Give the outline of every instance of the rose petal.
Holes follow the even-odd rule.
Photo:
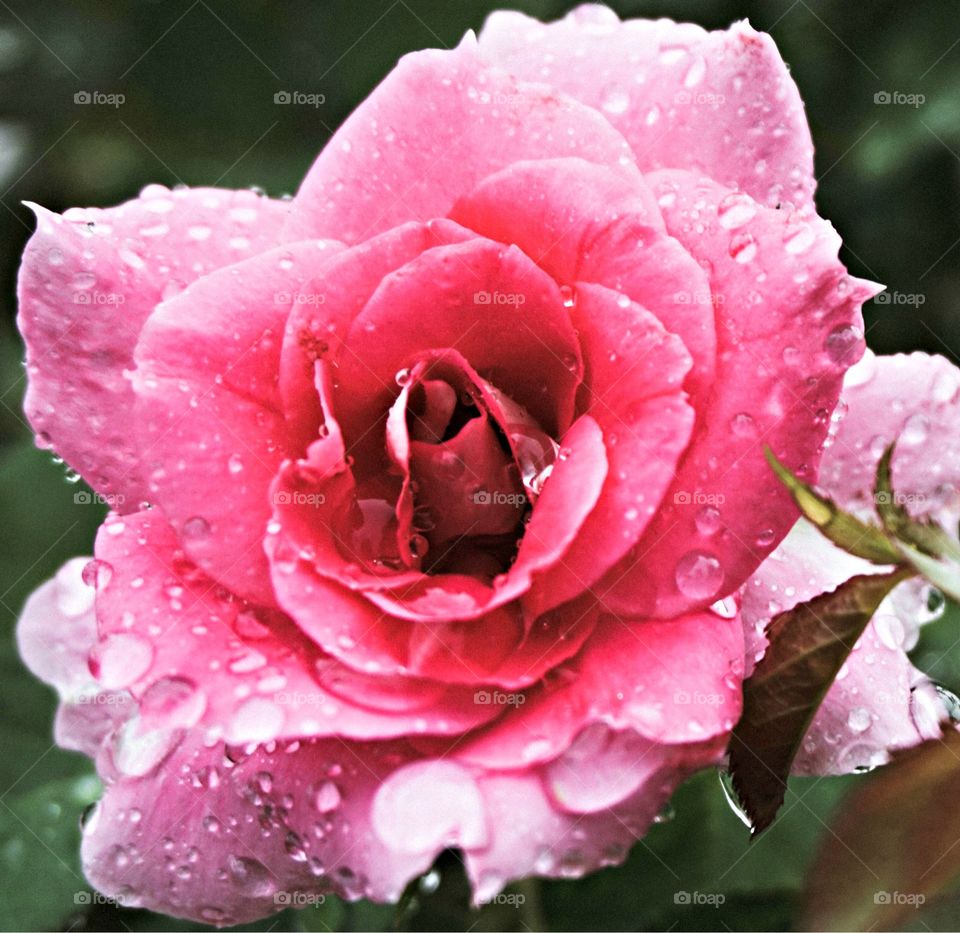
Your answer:
[[[241,596],[268,605],[274,604],[261,540],[271,511],[267,490],[285,453],[285,423],[277,386],[281,338],[296,290],[338,249],[334,243],[315,241],[284,246],[210,275],[160,307],[145,327],[136,350],[137,371],[134,377],[142,464],[149,483],[150,499],[161,505],[183,542],[183,547],[204,571]]]
[[[628,139],[641,169],[682,168],[709,175],[725,186],[742,190],[770,208],[786,201],[810,213],[813,209],[813,146],[799,93],[772,39],[741,21],[724,31],[708,32],[693,24],[639,19],[622,22],[608,8],[586,4],[556,23],[542,24],[520,13],[499,10],[489,17],[479,37],[482,56],[524,80],[542,81],[597,109]]]
[[[487,720],[499,713],[473,704],[468,689],[448,688],[437,693],[413,681],[409,687],[419,702],[387,704],[376,678],[339,670],[336,662],[324,656],[281,614],[257,609],[232,596],[203,574],[178,550],[178,541],[161,514],[154,510],[107,522],[97,539],[97,556],[112,567],[112,574],[97,596],[100,641],[94,651],[102,681],[114,671],[139,702],[144,729],[133,739],[160,730],[205,727],[209,736],[240,744],[319,735],[381,738],[417,732],[457,733]],[[142,749],[121,747],[117,753],[139,764]]]
[[[718,371],[709,404],[700,408],[694,435],[666,501],[635,550],[611,572],[612,589],[604,599],[619,611],[665,617],[708,604],[739,587],[794,523],[796,510],[764,457],[765,445],[800,475],[814,476],[832,411],[838,400],[843,374],[864,351],[860,304],[877,291],[873,285],[849,277],[837,257],[840,240],[830,225],[816,217],[807,219],[758,206],[752,218],[730,230],[723,213],[732,193],[712,182],[684,172],[657,172],[649,180],[660,201],[669,230],[699,260],[710,264],[718,327]]]
[[[254,255],[282,241],[280,230],[290,205],[257,196],[252,192],[201,188],[170,191],[157,185],[146,187],[139,198],[110,209],[71,209],[61,216],[35,206],[39,226],[24,251],[18,286],[20,330],[26,340],[28,383],[25,410],[42,446],[53,448],[120,512],[132,510],[149,495],[135,439],[134,395],[124,372],[133,368],[133,350],[144,322],[157,304],[213,270]]]
[[[512,768],[548,761],[565,751],[582,729],[599,721],[617,730],[630,729],[655,742],[674,744],[700,741],[729,732],[739,716],[743,651],[741,625],[706,611],[666,621],[643,620],[624,622],[606,616],[580,654],[556,673],[556,678],[528,692],[527,701],[484,729],[466,738],[455,750],[457,759],[489,768]]]
[[[404,222],[444,216],[457,197],[474,187],[481,178],[518,160],[570,155],[608,166],[633,162],[628,145],[600,114],[542,85],[522,83],[481,61],[474,35],[468,33],[458,48],[449,51],[429,50],[407,55],[339,129],[309,171],[294,201],[288,234],[292,239],[327,235],[352,244]]]

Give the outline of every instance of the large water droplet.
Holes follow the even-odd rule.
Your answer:
[[[709,553],[697,550],[689,552],[678,561],[675,570],[675,582],[680,592],[689,598],[699,600],[708,599],[718,592],[722,584],[724,575],[722,566],[717,557]]]
[[[109,635],[95,646],[90,655],[90,670],[105,688],[117,689],[129,686],[141,678],[150,668],[153,661],[154,653],[152,645],[144,639],[134,634],[121,632]]]

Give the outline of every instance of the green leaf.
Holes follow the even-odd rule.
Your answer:
[[[3,798],[0,802],[0,865],[2,869],[4,896],[0,913],[0,925],[4,929],[62,929],[67,920],[87,903],[89,888],[79,867],[80,817],[84,810],[100,796],[100,784],[93,775],[88,774],[81,777],[52,781],[24,795]]]
[[[764,454],[780,481],[786,486],[803,515],[810,521],[831,541],[849,553],[880,565],[895,565],[903,562],[903,557],[881,529],[860,520],[839,508],[831,499],[817,492],[809,485],[798,478],[778,460],[768,446]]]
[[[823,594],[776,617],[768,629],[769,647],[751,677],[744,682],[744,711],[731,739],[730,769],[734,787],[752,824],[754,836],[771,824],[784,800],[790,768],[809,725],[834,679],[881,602],[898,583],[914,574],[902,569],[887,574],[855,576],[830,593]]]
[[[944,895],[956,894],[960,882],[960,809],[952,804],[960,794],[960,734],[951,730],[942,736],[895,756],[895,761],[868,779],[845,802],[811,870],[798,928],[816,930],[886,930],[910,927],[930,928],[921,922],[922,909]]]
[[[948,557],[960,563],[960,544],[937,523],[929,518],[919,520],[912,517],[893,489],[891,479],[891,463],[896,444],[890,444],[878,463],[875,482],[874,495],[876,510],[886,530],[895,538],[912,546],[933,557]]]
[[[901,542],[898,546],[911,565],[918,571],[931,583],[956,602],[960,600],[960,564],[946,562],[928,555],[906,543]]]

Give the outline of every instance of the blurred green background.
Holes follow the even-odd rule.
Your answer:
[[[0,929],[167,929],[175,921],[104,905],[76,904],[76,894],[87,890],[76,865],[77,816],[97,791],[85,759],[49,748],[53,697],[22,670],[13,648],[12,627],[25,595],[72,554],[89,552],[100,513],[95,505],[76,505],[62,466],[34,449],[21,413],[22,351],[14,329],[16,267],[33,222],[20,200],[34,200],[58,211],[74,205],[107,205],[132,197],[149,182],[258,186],[275,196],[292,192],[328,136],[405,52],[428,46],[450,46],[498,5],[487,0],[289,0],[282,2],[59,0],[0,0],[0,487],[0,613],[3,631],[0,664]],[[640,0],[611,4],[621,15],[668,16],[720,28],[741,17],[774,35],[802,91],[816,144],[820,210],[845,237],[844,258],[853,272],[886,283],[902,300],[867,307],[868,343],[879,352],[926,350],[958,358],[960,335],[960,25],[957,0],[851,3],[846,0]],[[257,929],[629,929],[786,929],[794,916],[806,868],[842,795],[861,778],[796,781],[784,817],[755,846],[724,802],[715,774],[702,774],[680,791],[670,814],[636,847],[627,865],[575,882],[523,885],[524,905],[497,905],[480,914],[467,912],[462,876],[449,864],[400,910],[335,902],[261,923]],[[960,616],[953,609],[924,636],[916,658],[941,683],[960,688]],[[321,108],[274,105],[274,94],[285,89],[325,95]],[[512,5],[544,19],[560,16],[574,3],[520,0]],[[722,906],[674,904],[677,889],[723,894]],[[119,108],[74,103],[82,91],[125,95]],[[929,919],[934,928],[956,928],[960,914],[948,909]],[[922,95],[917,105],[883,103],[884,94]]]

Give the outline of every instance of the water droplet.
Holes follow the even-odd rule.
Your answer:
[[[272,874],[265,865],[257,860],[243,856],[230,855],[228,859],[228,869],[235,883],[240,886],[248,897],[260,898],[267,897],[274,893],[277,886]]]
[[[612,89],[603,100],[601,106],[607,112],[616,115],[623,114],[629,109],[630,103],[630,99],[629,94],[622,89]]]
[[[741,264],[745,264],[750,262],[757,256],[757,245],[753,236],[748,233],[742,233],[736,235],[731,239],[728,252],[731,257],[737,262]]]
[[[695,524],[699,533],[705,537],[709,537],[715,534],[720,528],[722,524],[721,513],[717,508],[708,505],[702,507],[698,512],[695,518]]]
[[[718,219],[721,227],[730,230],[736,229],[743,226],[755,217],[757,212],[757,205],[748,195],[740,193],[733,193],[726,196],[718,205]]]
[[[852,731],[859,733],[865,732],[872,725],[872,719],[869,711],[862,707],[856,707],[849,712],[847,720],[847,724]]]
[[[317,790],[314,801],[318,811],[322,813],[328,813],[337,809],[341,803],[341,795],[338,787],[334,782],[329,780],[322,783]]]
[[[852,365],[861,355],[863,348],[863,334],[860,329],[852,325],[842,325],[833,329],[825,340],[824,349],[828,357],[839,366],[845,366]]]
[[[183,526],[183,535],[188,538],[200,538],[206,536],[210,531],[210,524],[201,516],[194,516],[185,520]]]
[[[922,414],[918,413],[909,417],[905,423],[899,438],[901,443],[912,446],[917,446],[922,444],[927,440],[929,433],[929,423],[927,418]]]
[[[675,571],[675,582],[680,592],[691,599],[704,600],[716,595],[722,584],[724,575],[722,565],[716,556],[703,551],[690,551],[678,561]]]
[[[244,467],[242,460],[238,454],[233,454],[228,458],[227,467],[229,473],[235,475],[241,473]]]
[[[784,236],[784,247],[787,252],[794,255],[800,254],[806,251],[814,244],[816,237],[814,230],[807,223],[802,223],[798,225],[789,227]]]

